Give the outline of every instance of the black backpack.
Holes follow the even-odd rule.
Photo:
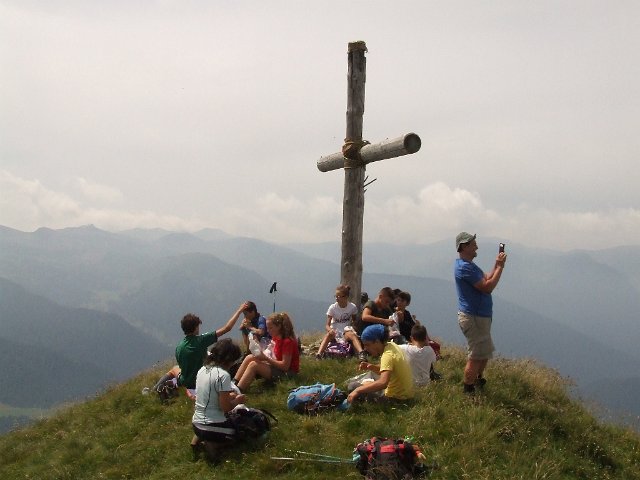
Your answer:
[[[269,411],[243,406],[238,406],[226,415],[233,423],[236,430],[236,438],[240,440],[247,440],[258,439],[271,430],[271,420],[277,422],[277,420]]]
[[[179,394],[179,390],[172,379],[168,379],[156,387],[156,391],[161,402],[164,403],[168,402],[172,398],[176,398]]]
[[[402,439],[391,439],[373,437],[357,445],[354,450],[354,456],[357,457],[356,467],[366,480],[399,480],[412,479],[427,473],[424,467],[417,463],[417,453],[419,449],[411,443]]]

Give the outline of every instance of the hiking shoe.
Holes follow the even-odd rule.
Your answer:
[[[478,377],[475,381],[475,386],[480,389],[483,389],[487,382],[487,380],[483,377]]]
[[[435,371],[436,370],[431,370],[430,373],[430,380],[435,381],[441,380],[443,377],[443,375],[442,374]]]
[[[317,353],[315,356],[315,358],[319,360],[324,358],[325,356],[325,354],[323,353]]]
[[[363,361],[367,361],[368,356],[366,351],[362,350],[363,351],[359,352],[357,356],[358,360]]]
[[[200,441],[196,444],[191,444],[192,454],[192,458],[194,462],[198,460],[201,452],[204,452],[204,445],[202,441]]]
[[[476,389],[474,384],[463,384],[463,392],[466,394],[472,395],[475,394]]]

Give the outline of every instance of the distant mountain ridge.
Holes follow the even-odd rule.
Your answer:
[[[201,316],[207,329],[221,325],[245,298],[254,300],[263,314],[271,313],[274,301],[277,309],[291,311],[298,331],[319,331],[324,327],[326,307],[333,302],[333,290],[339,279],[339,244],[281,246],[250,238],[235,238],[217,231],[191,234],[161,231],[109,233],[90,226],[60,230],[41,229],[31,234],[0,227],[0,274],[30,291],[74,308],[83,307],[114,313],[147,335],[155,336],[169,349],[181,338],[179,320],[188,310]],[[495,292],[495,336],[499,353],[511,356],[532,356],[576,379],[580,388],[603,379],[637,375],[640,361],[637,350],[627,348],[639,340],[635,324],[629,324],[629,312],[634,312],[638,301],[633,282],[633,266],[639,257],[632,248],[593,252],[554,252],[507,244],[511,254],[504,280]],[[430,245],[397,246],[365,243],[363,288],[373,296],[385,284],[410,291],[414,297],[409,309],[428,326],[430,333],[446,342],[463,343],[455,320],[456,300],[450,267],[455,256],[451,242],[445,241]],[[619,405],[618,399],[625,395],[625,383],[620,381],[598,399],[606,404]],[[478,262],[481,266],[492,263],[493,239],[481,241]],[[597,289],[589,282],[591,276],[607,281]],[[279,283],[275,297],[267,291],[274,280]],[[626,260],[624,268],[615,268],[622,255]]]
[[[0,403],[24,407],[45,407],[91,394],[109,382],[122,380],[167,358],[171,350],[133,327],[116,315],[87,309],[63,307],[43,297],[31,294],[22,287],[0,277],[0,316],[2,327],[0,334],[0,357],[3,367],[12,380],[16,382],[15,388],[0,388]]]

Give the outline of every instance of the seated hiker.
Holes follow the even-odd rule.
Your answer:
[[[236,433],[235,424],[224,415],[236,406],[245,402],[245,395],[236,393],[232,386],[231,377],[227,370],[241,357],[240,348],[230,339],[223,339],[214,345],[206,358],[202,367],[198,370],[196,378],[196,395],[195,408],[192,420],[194,435],[191,444],[195,459],[202,446],[201,442],[205,441],[217,444],[233,441]]]
[[[244,318],[240,328],[242,334],[245,352],[249,352],[249,334],[253,334],[254,338],[260,345],[263,349],[272,341],[266,329],[266,318],[257,311],[257,307],[255,303],[251,301],[246,302],[247,307],[243,312]]]
[[[231,330],[242,312],[247,306],[246,302],[240,306],[223,327],[200,335],[200,326],[202,322],[198,316],[190,313],[185,315],[181,321],[181,327],[185,336],[177,346],[175,352],[177,364],[162,377],[153,388],[159,393],[166,382],[171,380],[174,386],[184,386],[192,395],[196,385],[196,376],[203,363],[209,346],[217,342],[218,338]]]
[[[389,341],[388,330],[385,326],[378,324],[367,326],[362,333],[361,338],[364,348],[371,356],[381,356],[380,365],[376,365],[366,362],[360,362],[359,369],[373,372],[379,375],[379,379],[361,385],[356,388],[348,395],[347,399],[350,404],[363,394],[384,390],[383,400],[392,401],[402,401],[411,399],[415,396],[411,368],[406,360],[402,351],[399,346]]]
[[[350,290],[349,285],[339,285],[336,289],[335,296],[336,302],[330,305],[327,312],[327,319],[325,328],[327,332],[322,341],[316,356],[321,359],[330,342],[348,342],[352,344],[358,355],[361,360],[366,360],[366,352],[364,352],[362,346],[353,326],[357,312],[357,308],[355,304],[348,301]]]
[[[380,324],[384,326],[390,327],[394,324],[394,320],[389,317],[394,313],[390,306],[394,298],[393,291],[390,287],[383,287],[374,300],[370,300],[365,303],[362,313],[361,320],[363,328],[372,324]]]
[[[246,391],[257,376],[270,380],[276,380],[285,376],[297,375],[299,368],[299,346],[294,331],[293,325],[289,316],[286,312],[279,312],[271,315],[266,319],[267,330],[274,342],[273,357],[266,356],[263,352],[258,355],[249,354],[243,361],[235,376],[234,381],[242,392]]]
[[[432,367],[436,360],[436,356],[434,351],[428,343],[428,338],[426,328],[421,325],[414,325],[411,330],[410,343],[398,346],[404,353],[406,359],[411,367],[414,384],[417,386],[424,386],[430,383]]]
[[[396,305],[394,313],[397,319],[400,337],[398,344],[406,343],[406,342],[410,337],[412,328],[415,324],[419,324],[411,313],[407,309],[411,302],[411,296],[409,292],[401,291],[396,294],[395,301]]]

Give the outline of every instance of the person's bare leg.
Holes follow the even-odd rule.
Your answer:
[[[356,353],[359,353],[363,351],[363,349],[360,341],[358,337],[354,332],[348,331],[344,333],[344,338],[350,342],[351,342],[354,347],[356,351]]]
[[[255,357],[251,354],[249,354],[243,361],[239,368],[238,369],[234,377],[234,378],[237,382],[242,376],[247,368],[251,363],[255,362]]]
[[[246,369],[244,373],[237,383],[237,385],[241,392],[245,392],[249,387],[256,377],[258,375],[266,379],[271,379],[271,368],[269,364],[260,362],[252,362]]]
[[[172,367],[167,373],[160,378],[154,387],[155,388],[153,389],[157,391],[159,387],[163,385],[167,380],[169,380],[173,378],[177,378],[180,372],[180,368],[176,365],[177,366]]]
[[[464,383],[468,385],[472,385],[474,384],[480,370],[487,362],[487,360],[482,360],[468,359],[464,371]]]
[[[317,355],[322,355],[323,351],[324,352],[328,345],[330,339],[330,335],[328,332],[323,338],[318,350]]]

